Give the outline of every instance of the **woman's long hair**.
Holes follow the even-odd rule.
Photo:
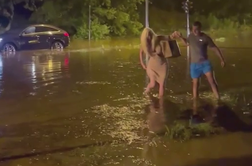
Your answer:
[[[144,28],[144,30],[143,30],[140,38],[141,46],[142,49],[145,54],[151,56],[153,51],[154,51],[157,43],[156,40],[157,40],[157,36],[153,30],[149,28]]]

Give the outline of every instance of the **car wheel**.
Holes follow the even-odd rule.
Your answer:
[[[59,41],[54,41],[56,42],[53,42],[51,46],[51,50],[63,50],[64,48],[63,43]]]
[[[4,44],[2,51],[5,53],[15,53],[16,52],[16,48],[14,44],[8,43],[6,44]]]

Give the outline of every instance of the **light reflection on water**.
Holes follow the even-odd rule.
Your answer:
[[[184,166],[195,162],[201,158],[213,159],[227,157],[238,157],[252,154],[251,148],[247,146],[252,144],[249,134],[233,134],[206,139],[189,141],[184,143],[175,143],[161,139],[163,137],[149,137],[147,130],[153,127],[151,122],[162,120],[163,116],[157,116],[150,104],[151,114],[145,113],[144,108],[151,103],[149,99],[143,98],[142,93],[145,82],[145,73],[139,66],[137,50],[125,50],[119,51],[113,50],[103,54],[99,52],[88,53],[76,52],[63,52],[58,54],[42,53],[27,53],[6,57],[2,56],[1,75],[1,88],[5,92],[1,94],[0,101],[1,106],[0,117],[1,135],[0,158],[28,153],[47,152],[37,157],[33,156],[22,160],[11,161],[12,165],[35,165],[39,164],[56,165],[60,163],[64,165],[141,165],[174,166],[172,165]],[[252,95],[251,90],[252,77],[247,77],[247,71],[251,70],[251,57],[247,56],[248,52],[244,50],[239,51],[243,57],[239,56],[231,50],[224,50],[229,65],[225,69],[221,69],[217,57],[211,56],[222,94],[226,103],[231,104],[241,103],[245,105],[251,102]],[[190,80],[186,79],[186,65],[185,56],[178,59],[169,59],[169,77],[167,83],[167,96],[169,103],[165,106],[168,111],[169,123],[174,120],[173,116],[181,109],[185,109],[191,106],[189,101],[191,88]],[[201,95],[205,101],[212,101],[211,93],[205,80],[203,78],[201,88]],[[88,144],[93,145],[86,148],[75,149],[71,151],[64,151],[64,147],[76,147]],[[60,153],[51,153],[51,149],[60,149]],[[236,142],[237,146],[229,147],[232,141]],[[215,150],[213,146],[219,147],[220,145],[224,148]],[[104,146],[96,142],[108,142]],[[150,122],[146,121],[147,117]]]
[[[0,58],[0,96],[3,90],[2,87],[2,82],[3,82],[2,78],[3,74],[3,61],[1,55]]]

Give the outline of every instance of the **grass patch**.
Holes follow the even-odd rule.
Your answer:
[[[223,129],[220,127],[213,126],[213,125],[207,122],[198,124],[196,125],[188,125],[181,123],[176,122],[173,126],[170,127],[166,126],[166,132],[165,134],[168,138],[177,140],[184,141],[194,138],[201,137],[206,137],[217,134],[223,132]]]

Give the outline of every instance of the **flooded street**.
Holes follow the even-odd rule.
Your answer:
[[[151,101],[142,95],[145,85],[145,73],[141,67],[137,49],[118,49],[106,51],[82,52],[72,51],[61,53],[42,52],[32,53],[20,53],[16,55],[0,55],[0,103],[1,107],[0,116],[0,166],[115,166],[135,166],[139,165],[146,166],[235,166],[241,165],[250,166],[252,161],[252,133],[251,129],[252,121],[252,78],[249,73],[252,69],[252,48],[222,48],[228,66],[222,69],[218,57],[211,54],[210,59],[212,60],[216,78],[218,82],[223,102],[226,106],[220,114],[222,118],[220,125],[228,131],[223,134],[183,141],[170,140],[166,135],[158,136],[147,131],[152,130],[165,130],[161,127],[155,127],[156,122],[163,121],[168,127],[183,111],[194,108],[191,99],[191,81],[188,75],[188,68],[186,60],[186,56],[174,59],[169,59],[169,74],[166,86],[166,94],[160,116],[156,116],[156,110]],[[202,103],[195,107],[203,107],[207,105],[215,105],[210,88],[205,78],[202,78],[200,89]],[[186,55],[184,47],[181,52]]]

